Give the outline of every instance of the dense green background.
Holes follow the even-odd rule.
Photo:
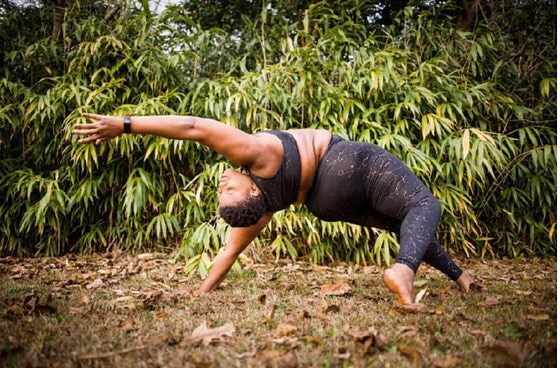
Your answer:
[[[58,254],[69,251],[84,252],[122,247],[134,250],[170,248],[186,258],[189,270],[205,273],[212,255],[224,244],[229,228],[217,214],[216,184],[220,174],[228,165],[217,154],[195,143],[148,136],[126,136],[97,145],[78,145],[70,132],[74,123],[85,122],[81,112],[121,115],[183,114],[211,117],[251,132],[260,129],[325,128],[346,138],[377,143],[405,161],[443,203],[443,215],[437,234],[447,249],[469,255],[556,255],[556,1],[504,1],[450,3],[386,1],[308,1],[264,2],[209,0],[180,2],[159,11],[149,2],[122,1],[116,5],[94,0],[36,2],[30,5],[0,0],[0,249],[2,254]],[[299,206],[277,214],[255,245],[278,256],[303,257],[319,263],[338,258],[354,262],[388,262],[398,245],[391,234],[347,224],[320,222]]]

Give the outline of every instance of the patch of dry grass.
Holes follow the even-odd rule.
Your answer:
[[[200,298],[170,297],[171,290],[188,287],[197,281],[183,278],[181,265],[173,265],[166,254],[154,254],[140,257],[124,253],[32,259],[0,258],[0,366],[33,366],[224,367],[268,366],[273,367],[372,367],[428,366],[433,367],[481,367],[495,366],[556,367],[556,261],[531,260],[516,264],[511,261],[460,261],[481,283],[484,289],[470,294],[461,293],[456,285],[431,268],[421,267],[417,278],[418,290],[428,289],[422,301],[428,308],[427,313],[406,313],[395,307],[393,298],[381,282],[381,268],[339,266],[321,267],[303,263],[247,264],[242,274],[231,275],[218,291]],[[345,283],[350,286],[350,292],[337,296],[324,295],[320,290],[324,285]],[[190,336],[203,321],[207,322],[206,343]]]

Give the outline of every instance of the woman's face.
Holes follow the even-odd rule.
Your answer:
[[[239,172],[232,169],[226,169],[221,177],[218,188],[218,198],[220,207],[233,206],[244,200],[251,195],[258,196],[259,192],[256,186],[248,174]]]

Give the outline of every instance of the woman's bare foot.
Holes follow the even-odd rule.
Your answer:
[[[474,279],[468,272],[464,271],[463,272],[460,277],[456,280],[456,282],[464,292],[468,293],[470,291],[471,287],[476,287],[477,285]]]
[[[396,262],[392,267],[384,271],[382,277],[385,284],[389,289],[398,299],[401,305],[414,303],[413,283],[414,277],[414,271],[407,266]]]

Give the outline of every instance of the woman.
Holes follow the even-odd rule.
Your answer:
[[[413,280],[421,260],[426,262],[443,272],[467,292],[474,280],[457,266],[435,238],[435,230],[439,220],[441,208],[437,200],[404,163],[387,151],[373,144],[345,140],[325,130],[306,129],[285,131],[264,131],[252,135],[214,120],[189,116],[144,116],[125,118],[92,114],[83,114],[96,122],[92,124],[76,124],[72,133],[90,136],[77,142],[84,144],[93,142],[97,143],[119,136],[125,132],[135,134],[151,134],[173,139],[193,140],[211,148],[233,163],[242,167],[244,172],[227,169],[222,176],[218,187],[220,216],[234,228],[223,252],[216,257],[213,267],[197,292],[206,293],[216,288],[225,277],[238,256],[270,221],[273,213],[294,204],[305,204],[314,215],[325,221],[342,221],[389,230],[398,233],[400,240],[400,250],[395,264],[383,272],[383,281],[401,304],[414,303]]]

